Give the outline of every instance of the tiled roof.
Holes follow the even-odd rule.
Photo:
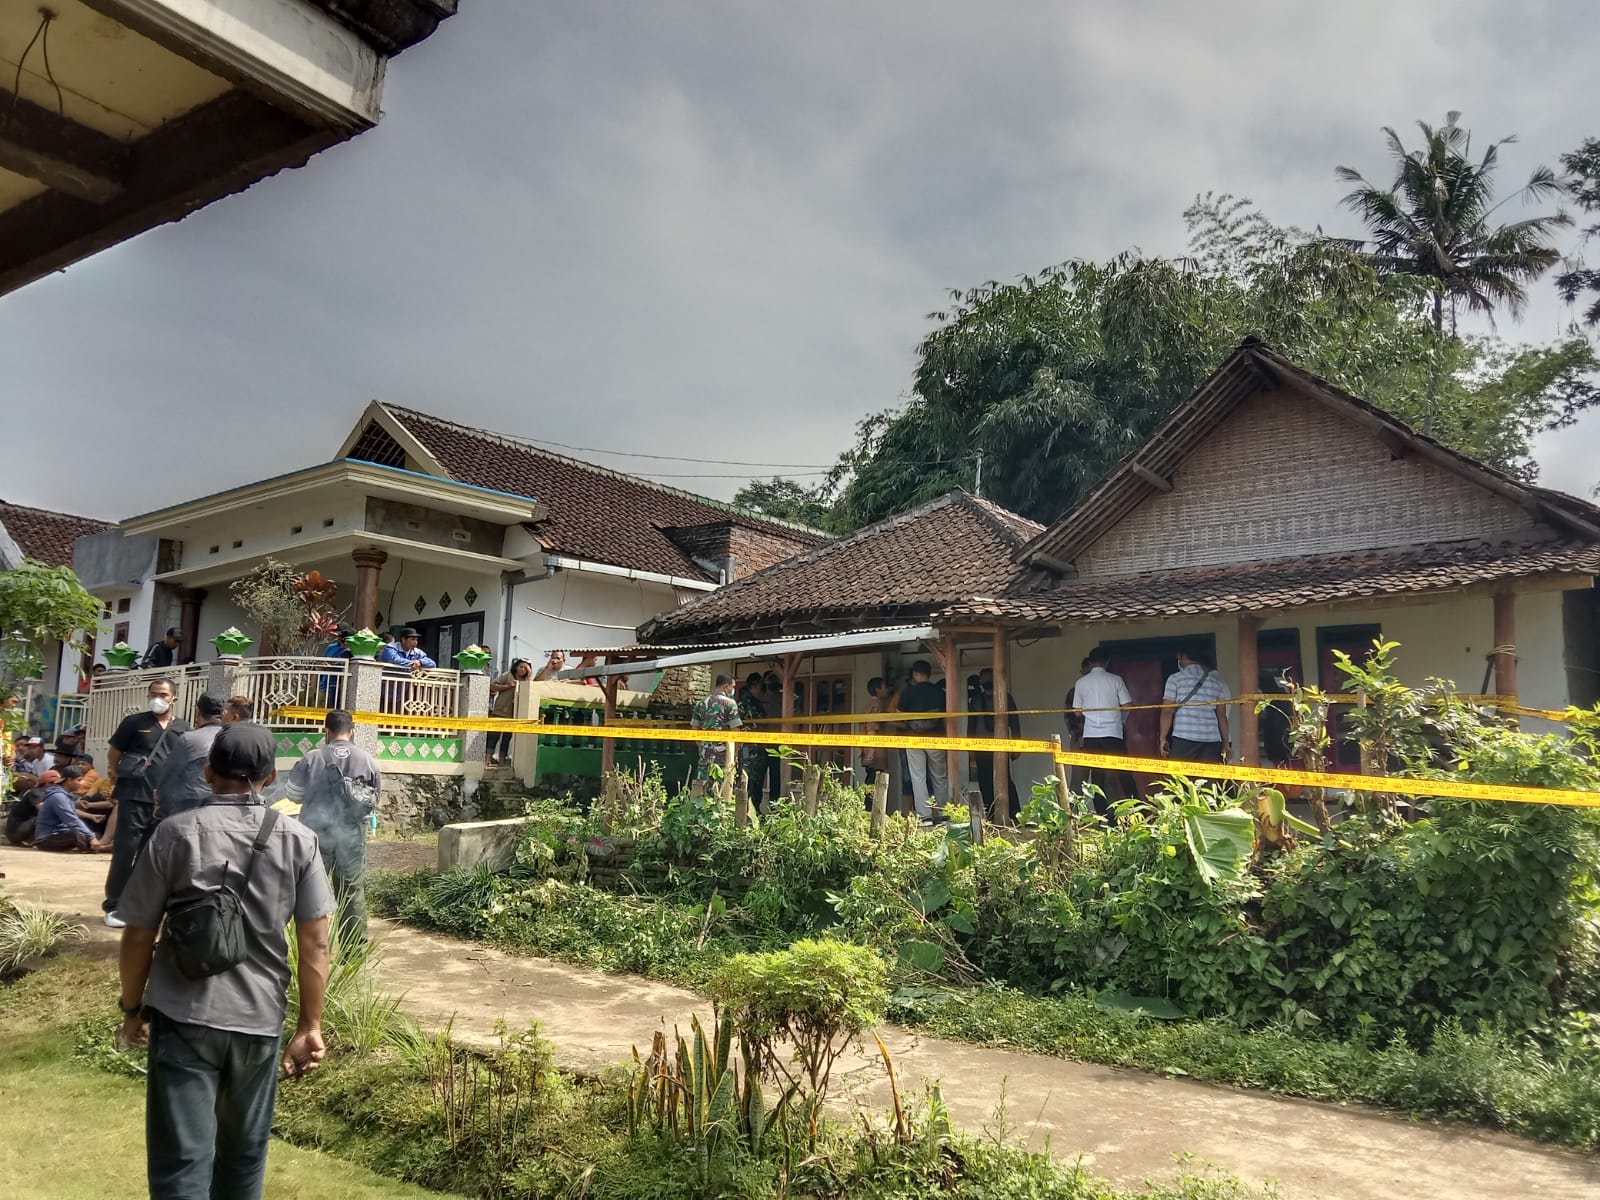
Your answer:
[[[51,566],[71,566],[74,541],[78,537],[111,528],[111,523],[80,516],[7,503],[0,500],[0,523],[25,556]]]
[[[1600,575],[1600,544],[1574,539],[1543,541],[1475,541],[1432,544],[1384,552],[1309,557],[1065,583],[1045,591],[964,600],[945,609],[940,619],[995,618],[1032,622],[1101,621],[1269,610],[1358,599],[1456,589],[1469,585],[1548,574]]]
[[[1011,587],[1019,571],[1011,557],[1021,544],[1041,531],[1039,525],[959,490],[794,557],[663,614],[640,629],[640,641],[651,644],[696,642],[726,637],[729,632],[777,632],[784,622],[797,618],[843,617],[858,624],[923,615],[971,596],[997,594]]]
[[[546,506],[550,515],[533,529],[548,551],[580,559],[690,579],[718,581],[665,533],[663,529],[723,522],[788,542],[791,553],[825,542],[827,535],[787,523],[756,517],[728,505],[559,455],[506,436],[474,429],[416,411],[387,405],[383,406],[440,462],[448,474],[459,481],[536,499]]]

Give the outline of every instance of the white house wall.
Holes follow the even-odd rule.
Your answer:
[[[679,600],[675,589],[667,585],[559,568],[548,576],[517,585],[512,606],[511,658],[525,658],[539,665],[553,649],[623,646],[637,642],[636,627],[658,614],[674,608]],[[499,655],[501,630],[497,619],[491,644]]]
[[[327,494],[311,502],[273,502],[199,519],[182,530],[181,568],[191,571],[211,564],[238,560],[241,575],[266,556],[290,562],[315,561],[321,552],[314,548],[301,557],[295,546],[340,533],[363,530],[365,518],[365,495],[353,490],[348,494]]]

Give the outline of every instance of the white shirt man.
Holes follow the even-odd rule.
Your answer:
[[[1107,671],[1104,661],[1098,662],[1091,658],[1091,667],[1088,673],[1078,680],[1074,689],[1072,706],[1083,711],[1085,744],[1094,739],[1123,739],[1125,731],[1125,712],[1120,708],[1133,702],[1123,677]]]
[[[1132,698],[1123,678],[1106,670],[1109,657],[1105,650],[1098,648],[1088,656],[1089,671],[1077,681],[1073,692],[1072,707],[1082,710],[1084,726],[1082,748],[1091,753],[1120,754],[1126,753],[1125,730],[1125,711],[1120,707],[1132,704]],[[1089,770],[1087,780],[1097,790],[1092,794],[1096,813],[1103,817],[1109,813],[1112,804],[1119,802],[1136,790],[1131,776],[1124,771],[1096,767]]]

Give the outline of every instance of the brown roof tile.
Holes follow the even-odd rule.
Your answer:
[[[99,532],[111,527],[111,523],[80,516],[7,503],[0,500],[0,523],[25,556],[51,566],[71,566],[74,542],[79,536]]]
[[[1041,530],[1038,524],[958,490],[820,547],[795,556],[664,614],[640,629],[641,641],[654,644],[714,640],[728,630],[776,632],[786,619],[842,617],[857,624],[927,615],[946,605],[976,595],[996,594],[1010,588],[1019,572],[1011,557],[1020,545]]]
[[[1036,622],[1129,620],[1148,617],[1269,610],[1357,599],[1454,589],[1473,584],[1550,574],[1600,574],[1600,546],[1585,540],[1543,541],[1480,541],[1441,543],[1375,553],[1309,557],[1072,582],[1029,594],[991,594],[994,598],[973,598],[948,607],[941,618],[994,617]]]
[[[825,534],[786,523],[760,518],[712,500],[575,460],[505,436],[473,429],[420,412],[386,405],[389,412],[459,481],[536,499],[548,507],[549,517],[533,528],[550,553],[684,578],[713,579],[664,529],[724,522],[786,542],[790,554],[825,542]]]

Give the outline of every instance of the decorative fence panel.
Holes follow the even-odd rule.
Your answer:
[[[250,697],[254,705],[256,720],[278,729],[320,729],[321,718],[290,718],[277,715],[279,709],[288,707],[347,708],[350,704],[348,659],[314,656],[283,656],[243,660],[244,669],[234,680],[235,692]]]
[[[96,680],[86,698],[85,743],[96,760],[96,766],[104,770],[104,756],[111,736],[125,717],[146,708],[149,685],[155,679],[166,679],[172,681],[176,693],[173,711],[175,715],[188,719],[192,714],[197,698],[206,692],[209,676],[209,664],[191,664],[186,666],[123,671],[109,671]]]

